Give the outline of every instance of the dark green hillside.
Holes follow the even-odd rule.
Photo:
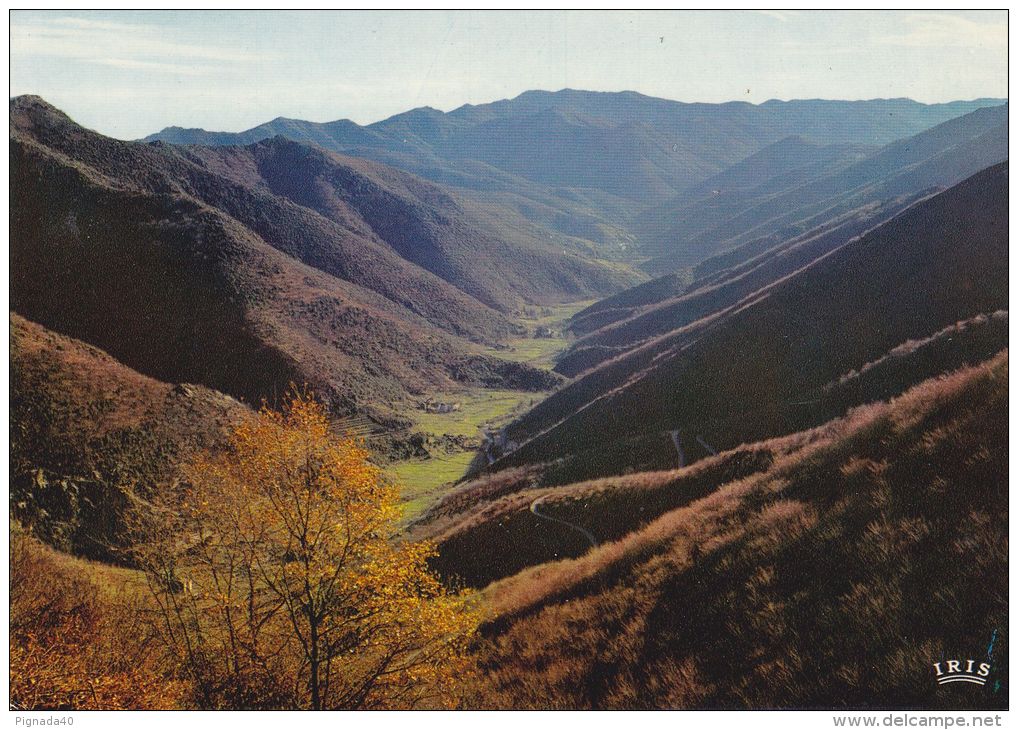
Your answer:
[[[943,193],[913,207],[872,232],[768,288],[729,311],[653,341],[591,371],[556,393],[510,427],[509,438],[523,446],[496,464],[496,468],[573,457],[591,475],[619,473],[649,457],[631,445],[634,439],[657,442],[654,453],[667,454],[671,445],[658,434],[678,429],[688,440],[698,436],[719,449],[816,424],[823,411],[822,387],[849,371],[877,359],[906,340],[924,338],[955,322],[1007,307],[1007,164],[992,167]]]
[[[688,326],[733,306],[836,249],[897,215],[915,202],[931,195],[934,191],[928,190],[909,196],[904,196],[864,206],[804,234],[769,245],[764,252],[718,273],[693,280],[682,292],[669,296],[668,290],[676,278],[670,275],[661,278],[661,285],[654,286],[655,279],[636,288],[647,300],[660,293],[659,301],[600,313],[601,326],[577,340],[570,351],[557,365],[557,370],[567,376],[573,376],[609,358],[618,356],[634,346]],[[597,323],[596,317],[578,318],[575,326],[581,330]],[[695,275],[686,270],[686,279]],[[626,291],[616,297],[626,297]]]
[[[581,554],[589,544],[575,531],[566,535],[568,541],[510,535],[529,530],[534,520],[522,513],[506,518],[507,511],[542,496],[543,511],[582,527],[603,541],[618,538],[666,511],[715,489],[717,485],[767,468],[778,454],[801,446],[803,436],[778,437],[763,444],[739,445],[715,459],[695,433],[646,433],[612,443],[593,453],[484,474],[463,483],[418,520],[416,528],[421,535],[439,536],[445,546],[439,563],[472,583],[481,584],[557,556]],[[953,324],[924,338],[903,342],[877,359],[841,375],[821,388],[822,399],[810,410],[816,422],[838,418],[861,405],[895,397],[915,383],[989,359],[1008,347],[1008,312],[998,311]],[[653,495],[636,498],[647,482],[647,470],[673,470],[684,463],[692,465],[650,481],[662,487]],[[622,476],[611,476],[565,487],[541,487],[610,473],[612,463],[630,464]],[[478,541],[507,547],[479,552],[468,549]],[[526,539],[532,544],[522,551],[516,541]],[[492,534],[481,539],[474,532],[475,528]],[[641,471],[631,475],[633,465]]]
[[[908,205],[1007,157],[1007,106],[979,110],[863,156],[859,147],[819,147],[791,137],[767,148],[687,191],[670,203],[648,209],[636,224],[646,254],[658,243],[667,251],[644,266],[667,269],[684,267],[600,301],[575,316],[569,329],[581,338],[558,364],[557,370],[571,377],[646,341],[685,326],[730,306],[896,215]],[[701,256],[721,249],[704,260]]]
[[[214,159],[222,150],[209,148],[188,148],[185,155],[211,167],[257,171],[257,177],[247,182],[316,212],[345,229],[351,229],[368,239],[388,247],[401,257],[434,274],[487,305],[502,312],[521,310],[526,303],[550,304],[572,299],[588,299],[617,289],[636,278],[621,271],[552,247],[547,243],[547,235],[508,211],[490,211],[435,185],[390,168],[287,141],[280,137],[227,153],[222,161]],[[250,156],[250,161],[235,162],[240,156]]]

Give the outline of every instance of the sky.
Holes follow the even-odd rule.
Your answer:
[[[134,139],[172,125],[238,132],[279,116],[323,122],[347,117],[363,125],[421,105],[445,110],[512,97],[529,89],[629,90],[681,101],[715,102],[805,98],[859,99],[909,97],[926,103],[1007,95],[1007,11],[638,11],[359,11],[187,11],[11,11],[11,95],[38,94],[87,127],[121,139]]]

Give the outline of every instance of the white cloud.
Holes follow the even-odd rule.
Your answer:
[[[944,13],[909,13],[905,17],[908,28],[904,33],[880,36],[876,40],[885,44],[912,47],[977,47],[998,48],[1007,46],[1007,21],[992,23],[978,22],[961,16]]]
[[[74,27],[83,29],[96,30],[107,30],[121,32],[138,32],[143,30],[156,31],[156,27],[142,24],[128,24],[110,21],[103,21],[77,17],[59,17],[50,21],[53,25]]]
[[[146,61],[134,59],[110,58],[102,59],[89,59],[87,63],[131,70],[192,76],[209,74],[215,71],[213,67],[168,63],[153,61]]]
[[[262,52],[256,53],[225,45],[196,44],[176,41],[162,29],[151,25],[122,23],[74,17],[58,17],[51,20],[36,20],[22,24],[13,16],[11,26],[11,56],[24,58],[41,57],[64,58],[105,65],[156,71],[168,71],[172,68],[178,73],[183,73],[188,61],[224,64],[240,64],[271,60],[276,56]],[[196,66],[192,73],[205,73]]]
[[[760,10],[755,10],[756,13],[770,17],[784,23],[794,19],[800,15],[799,11],[789,10],[771,10],[764,9]]]

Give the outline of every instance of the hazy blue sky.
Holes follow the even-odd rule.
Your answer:
[[[764,101],[768,99],[909,97],[928,102],[1007,95],[1007,12],[824,12],[788,11],[634,12],[198,12],[117,12],[14,11],[11,18],[11,94],[38,93],[83,124],[114,136],[133,139],[172,124],[237,132],[280,115],[324,122],[345,117],[364,124],[420,105],[449,110],[465,103],[480,103],[513,96],[527,89],[631,90],[683,101]]]

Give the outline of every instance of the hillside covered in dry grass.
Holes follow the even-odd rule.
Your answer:
[[[123,514],[133,500],[152,498],[162,491],[176,492],[180,487],[182,465],[203,449],[220,447],[228,431],[251,414],[249,408],[230,397],[200,385],[164,383],[131,370],[98,348],[48,330],[13,313],[10,317],[11,386],[10,493],[12,516],[37,537],[72,553],[111,559],[125,537]]]
[[[492,610],[479,656],[478,707],[582,708],[1007,707],[1007,627],[1007,352],[981,365],[929,380],[889,402],[864,406],[817,429],[725,453],[684,470],[642,474],[552,490],[541,509],[561,519],[581,521],[606,541],[580,557],[546,562],[488,587]],[[539,554],[542,544],[558,537],[569,551],[569,531],[536,519],[526,508],[536,492],[502,500],[483,520],[522,523],[535,539],[512,544],[536,563],[550,558]],[[993,672],[984,689],[937,687],[930,664],[946,656],[983,656],[992,650]],[[499,552],[499,543],[477,534],[473,546]]]

